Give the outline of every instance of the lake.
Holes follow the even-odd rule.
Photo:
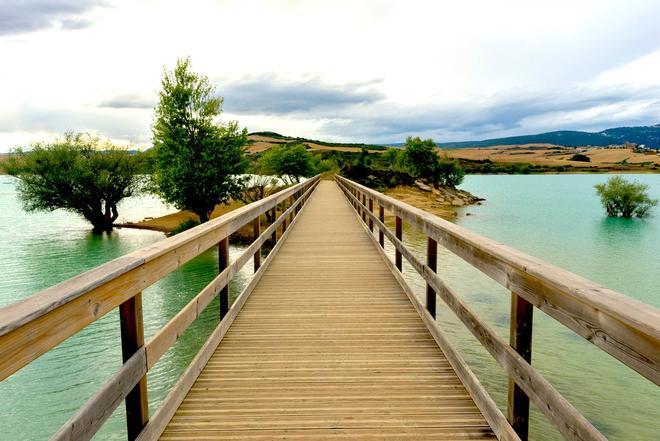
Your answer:
[[[629,295],[654,306],[660,306],[660,208],[647,220],[606,219],[592,186],[607,179],[607,175],[516,175],[512,176],[467,176],[462,188],[487,199],[482,205],[461,208],[456,222],[465,227]],[[109,260],[164,238],[163,234],[149,231],[121,229],[110,235],[92,236],[86,223],[66,212],[25,214],[17,201],[13,177],[0,176],[0,306],[4,306]],[[574,333],[537,310],[534,317],[533,365],[611,440],[657,440],[660,405],[659,389]],[[121,365],[118,313],[113,311],[0,384],[0,431],[7,440],[46,439]],[[143,292],[145,334],[148,339],[217,274],[217,255],[208,251]],[[438,271],[468,304],[508,340],[509,292],[445,250],[439,249]],[[150,411],[154,411],[217,322],[217,299],[163,358],[148,376]],[[440,300],[437,315],[447,334],[501,407],[505,409],[507,376]],[[121,219],[133,221],[173,211],[154,197],[130,198],[120,206]],[[96,439],[125,439],[123,405],[119,407]],[[541,415],[532,411],[531,440],[561,439]],[[425,237],[404,228],[404,240],[423,257],[426,245]],[[626,175],[649,185],[652,196],[660,199],[660,175]],[[251,272],[249,263],[230,288],[234,297]],[[405,275],[421,295],[425,286],[404,263]],[[242,250],[232,246],[229,252],[234,256]]]

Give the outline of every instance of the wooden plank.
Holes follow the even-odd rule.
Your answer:
[[[112,413],[128,395],[134,387],[146,373],[146,357],[144,348],[140,348],[98,391],[49,439],[53,441],[85,441],[90,440],[106,420],[110,417]]]
[[[533,306],[524,299],[512,292],[511,297],[510,328],[510,345],[526,362],[531,364],[532,340],[533,316]],[[509,421],[514,429],[523,441],[528,440],[529,428],[529,398],[525,393],[521,387],[516,384],[514,379],[509,376],[507,416]]]
[[[227,314],[213,332],[186,370],[172,388],[163,402],[138,437],[138,441],[156,440],[161,434],[212,355],[224,337],[241,310],[243,306],[285,242],[286,237],[290,234],[290,230],[283,234],[277,244],[267,256],[258,271],[254,273],[250,281],[232,304]],[[313,192],[317,182],[308,189],[309,193]],[[283,224],[286,219],[285,215],[279,217]],[[297,216],[291,225],[295,225],[299,218]],[[268,230],[261,237],[268,237]],[[277,228],[277,222],[270,226]],[[300,211],[303,212],[305,207],[303,206]],[[291,210],[296,208],[290,206]]]
[[[5,378],[110,311],[193,258],[216,244],[223,238],[234,232],[299,189],[306,188],[318,182],[318,176],[308,181],[277,193],[253,204],[248,205],[194,228],[134,252],[96,268],[0,310],[0,380]]]
[[[395,215],[401,217],[437,242],[561,323],[653,382],[660,385],[660,310],[530,256],[491,240],[404,203],[338,176],[337,180],[341,183],[368,194]]]
[[[386,235],[392,243],[403,255],[415,269],[434,289],[450,308],[484,347],[515,381],[567,440],[595,440],[602,441],[607,439],[563,397],[555,390],[553,386],[512,348],[504,342],[492,328],[480,320],[450,288],[431,270],[420,262],[414,254],[399,240],[390,232],[386,230]],[[380,222],[375,219],[376,225]]]
[[[138,350],[144,346],[143,314],[142,307],[142,294],[138,293],[137,295],[129,299],[120,306],[120,318],[122,353],[122,362],[126,363]],[[129,441],[133,441],[147,423],[149,411],[148,407],[147,384],[146,373],[127,395],[125,401],[127,429],[127,434]]]
[[[294,219],[295,226],[287,229],[288,237],[226,334],[162,434],[162,439],[222,438],[226,437],[271,439],[272,435],[299,439],[323,439],[340,432],[349,439],[379,439],[376,434],[405,434],[407,439],[494,439],[492,431],[394,278],[381,262],[346,201],[333,182],[322,181],[303,213]]]

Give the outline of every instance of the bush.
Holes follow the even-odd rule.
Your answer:
[[[175,235],[182,232],[200,225],[200,222],[194,219],[188,219],[181,222],[178,227],[177,227],[173,230],[170,232],[170,236]]]
[[[263,153],[259,161],[259,165],[262,173],[278,175],[285,182],[295,183],[299,182],[302,177],[310,177],[314,172],[314,167],[312,155],[301,143],[296,142],[288,145],[279,145],[272,147]]]
[[[572,161],[586,162],[590,162],[591,161],[589,157],[583,154],[575,154],[569,159]]]
[[[596,190],[609,217],[621,217],[630,218],[634,216],[641,218],[648,216],[652,208],[657,205],[658,201],[649,197],[647,193],[648,186],[637,182],[631,182],[626,180],[619,176],[614,176],[605,183],[595,185]]]

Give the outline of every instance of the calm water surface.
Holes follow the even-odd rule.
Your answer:
[[[522,176],[468,176],[462,187],[488,200],[483,205],[463,208],[456,223],[615,289],[654,306],[660,306],[660,209],[651,220],[605,219],[592,186],[607,179],[605,175]],[[162,239],[163,234],[138,230],[118,230],[110,236],[92,236],[87,225],[69,213],[24,214],[16,198],[13,178],[0,177],[0,306],[6,305],[120,255]],[[657,440],[660,432],[660,396],[659,389],[537,310],[534,319],[533,364],[584,414],[611,440]],[[0,438],[11,440],[47,439],[122,364],[117,311],[112,312],[0,384]],[[217,255],[208,251],[143,292],[145,331],[148,339],[217,273]],[[509,292],[448,252],[439,249],[439,271],[474,310],[508,340]],[[189,329],[148,376],[149,396],[152,413],[217,323],[217,300]],[[440,307],[438,317],[453,342],[504,410],[507,379],[500,368],[444,306]],[[121,217],[129,221],[162,214],[172,210],[153,197],[126,200]],[[98,434],[97,439],[125,439],[123,405]],[[536,411],[532,423],[532,440],[561,439]],[[426,244],[424,237],[405,228],[404,235],[409,245],[423,255]],[[648,184],[654,197],[660,198],[660,175],[627,176]],[[421,295],[424,284],[407,267],[406,275]],[[249,264],[231,288],[235,296],[249,273]],[[241,249],[231,248],[233,256]]]

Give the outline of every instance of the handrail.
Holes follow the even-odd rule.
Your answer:
[[[277,228],[282,227],[282,239],[288,234],[287,221],[292,222],[319,182],[319,175],[174,236],[128,254],[38,293],[26,299],[0,309],[0,381],[45,353],[64,340],[117,307],[121,308],[123,366],[62,428],[52,439],[90,439],[122,400],[126,399],[129,439],[135,439],[147,423],[146,388],[146,374],[185,329],[193,322],[216,295],[220,294],[221,322],[216,329],[228,326],[233,319],[232,314],[222,314],[223,305],[229,312],[227,286],[233,275],[255,255],[255,275],[239,298],[246,298],[263,272],[282,242],[277,240]],[[142,335],[141,291],[193,258],[217,244],[226,246],[228,237],[248,223],[254,226],[254,241],[235,261],[220,270],[220,274],[145,344]],[[261,232],[259,218],[268,211],[276,212],[278,205],[282,206],[282,213],[268,228]],[[271,239],[275,245],[262,265],[260,258],[262,244]]]
[[[660,311],[581,277],[483,237],[423,211],[337,175],[336,180],[370,233],[376,225],[382,252],[384,235],[394,245],[396,253],[396,270],[401,271],[401,256],[405,257],[427,283],[427,312],[430,318],[426,325],[435,325],[435,295],[440,296],[482,344],[505,369],[511,378],[509,393],[509,418],[517,432],[525,439],[527,435],[528,402],[530,398],[567,439],[605,439],[602,435],[529,364],[531,349],[531,305],[535,306],[655,383],[660,380]],[[435,272],[435,243],[440,244],[512,291],[511,345],[506,344],[491,328],[482,322],[442,280]],[[401,241],[401,224],[402,218],[428,236],[429,245],[428,261],[424,265]],[[392,233],[384,224],[384,209],[396,215],[397,233]],[[378,217],[373,212],[373,201],[378,202],[379,210]]]

